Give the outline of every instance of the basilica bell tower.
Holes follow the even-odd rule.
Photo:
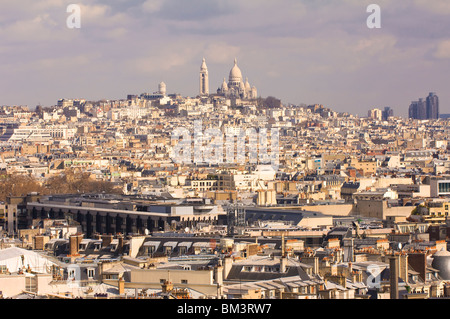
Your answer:
[[[199,89],[200,96],[205,96],[209,95],[209,88],[208,71],[205,60],[205,58],[203,58],[202,63],[200,70],[200,91]]]

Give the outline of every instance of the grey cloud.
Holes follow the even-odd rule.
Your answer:
[[[82,0],[86,6],[108,6],[103,14],[82,17],[82,30],[68,30],[64,25],[66,14],[64,4],[72,1],[54,0],[47,9],[30,0],[20,0],[0,5],[0,40],[3,44],[0,54],[2,78],[0,82],[0,104],[35,104],[38,96],[40,102],[50,105],[65,94],[87,98],[121,98],[129,91],[136,94],[141,90],[150,90],[163,79],[170,89],[186,95],[196,95],[198,70],[203,55],[216,52],[210,48],[223,47],[227,54],[220,59],[210,57],[210,88],[217,88],[232,66],[232,60],[227,62],[228,55],[237,54],[240,67],[252,85],[256,85],[260,94],[277,96],[285,102],[321,103],[351,112],[376,106],[394,106],[397,114],[404,113],[408,103],[432,90],[436,90],[444,106],[450,95],[444,86],[450,67],[442,40],[450,40],[450,23],[448,16],[416,5],[416,0],[379,0],[382,10],[382,29],[373,31],[366,27],[366,6],[373,1],[351,0],[278,0],[239,1],[235,0],[154,0],[144,9],[145,0]],[[57,26],[42,22],[35,31],[17,28],[8,34],[14,23],[33,19],[45,13]],[[70,72],[70,80],[58,82],[57,77],[62,72]],[[23,14],[18,14],[22,6],[28,6]],[[417,74],[427,74],[426,80]],[[69,65],[72,57],[76,63]]]
[[[209,0],[191,0],[187,1],[183,0],[165,0],[159,13],[161,17],[173,20],[186,20],[195,21],[211,19],[218,16],[230,14],[236,12],[230,1],[222,0],[217,0],[213,1]]]

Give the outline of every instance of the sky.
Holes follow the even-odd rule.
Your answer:
[[[199,74],[202,58],[206,58],[209,74],[210,92],[215,92],[229,73],[235,57],[243,74],[262,97],[275,96],[287,104],[321,104],[336,111],[366,116],[369,109],[390,106],[398,116],[406,116],[410,102],[434,92],[440,97],[440,113],[450,113],[450,93],[448,89],[450,69],[450,1],[445,0],[164,0],[27,0],[5,1],[0,2],[0,105],[27,105],[32,109],[39,104],[45,106],[55,105],[60,98],[81,98],[89,100],[112,99],[124,99],[129,94],[154,93],[162,80],[166,83],[168,93],[196,96],[199,91]],[[381,12],[381,28],[368,28],[366,21],[372,13],[367,11],[367,6],[373,3],[379,5]],[[80,5],[80,28],[69,28],[66,24],[72,13],[66,10],[70,4]]]

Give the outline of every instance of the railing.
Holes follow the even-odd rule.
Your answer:
[[[90,280],[52,280],[50,283],[50,285],[59,285],[70,284],[74,286],[78,285],[80,287],[86,287],[92,285],[96,285],[101,283],[101,281],[92,279]]]

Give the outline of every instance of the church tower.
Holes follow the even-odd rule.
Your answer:
[[[209,94],[209,88],[208,71],[205,60],[205,58],[203,58],[203,59],[200,71],[200,96],[210,95]]]

